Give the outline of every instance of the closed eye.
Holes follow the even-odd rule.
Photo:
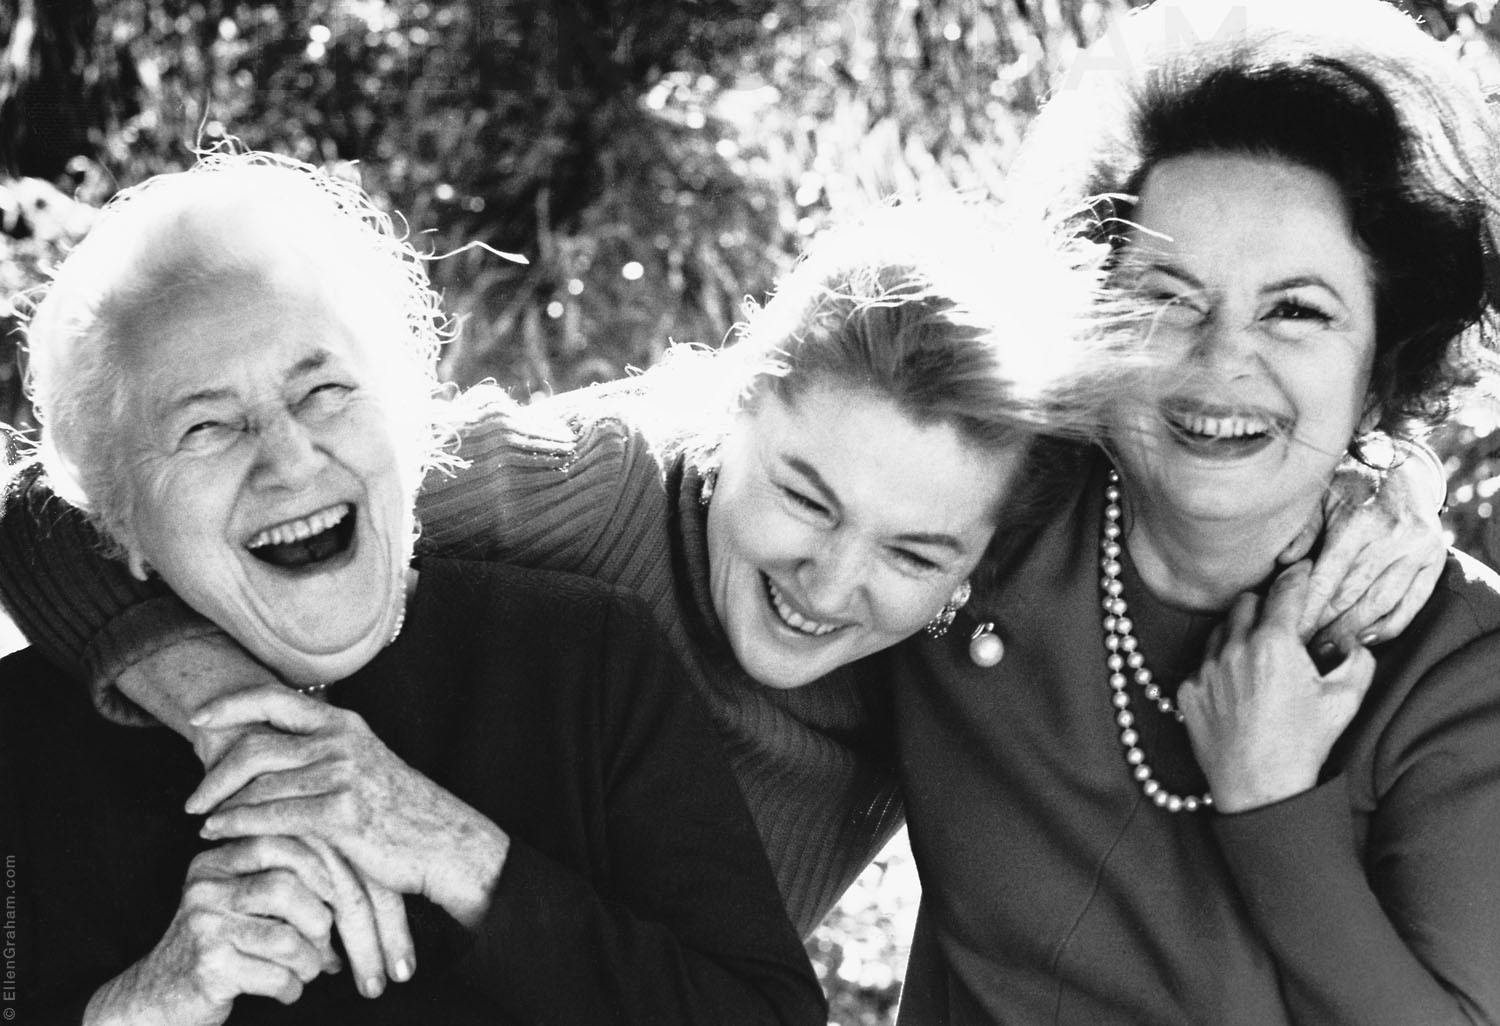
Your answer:
[[[896,559],[912,570],[919,572],[925,572],[941,569],[941,564],[910,550],[902,549],[893,549],[892,552]]]
[[[299,412],[315,415],[329,415],[341,408],[346,400],[355,392],[354,386],[341,382],[324,382],[310,388],[298,404]]]
[[[786,497],[796,506],[813,513],[821,515],[826,515],[830,512],[826,506],[803,493],[791,488],[783,486],[781,490]]]
[[[179,441],[179,446],[184,449],[198,451],[223,449],[239,434],[240,424],[220,420],[206,419],[192,424],[184,430]]]

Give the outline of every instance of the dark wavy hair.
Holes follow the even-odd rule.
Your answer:
[[[1322,173],[1338,184],[1355,234],[1371,261],[1376,283],[1377,350],[1367,399],[1382,428],[1397,431],[1443,419],[1458,391],[1477,382],[1493,362],[1500,269],[1495,242],[1497,144],[1493,120],[1479,91],[1451,54],[1393,7],[1377,0],[1328,0],[1292,6],[1273,2],[1219,6],[1196,0],[1194,13],[1222,12],[1218,33],[1206,40],[1183,31],[1181,0],[1167,0],[1145,10],[1107,43],[1121,59],[1059,93],[1040,117],[1018,169],[1018,198],[1057,218],[1071,215],[1078,234],[1119,248],[1126,240],[1136,197],[1152,168],[1165,159],[1202,152],[1275,156]]]

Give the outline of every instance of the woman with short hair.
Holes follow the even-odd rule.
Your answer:
[[[61,267],[28,326],[33,394],[46,427],[41,458],[139,573],[148,567],[285,681],[238,693],[203,711],[221,722],[271,722],[278,730],[242,736],[207,783],[251,770],[200,818],[186,813],[201,774],[176,735],[110,724],[34,649],[0,661],[0,793],[19,961],[12,987],[24,1021],[216,1026],[220,1023],[574,1022],[822,1024],[826,1009],[712,728],[635,596],[570,575],[412,557],[414,495],[424,469],[441,460],[447,408],[432,401],[441,318],[419,260],[360,192],[293,161],[246,154],[213,156],[121,195]]]

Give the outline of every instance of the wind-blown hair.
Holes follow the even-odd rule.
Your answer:
[[[764,305],[747,302],[747,318],[734,329],[732,343],[716,353],[678,345],[661,364],[626,382],[603,386],[593,394],[615,394],[665,457],[683,454],[702,469],[710,469],[731,418],[767,393],[792,401],[811,387],[831,386],[885,398],[918,425],[948,424],[975,450],[993,452],[1028,446],[1041,436],[1084,442],[1101,436],[1107,411],[1130,389],[1142,357],[1132,356],[1099,290],[1103,247],[1066,241],[1038,227],[1011,223],[992,205],[933,198],[881,209],[820,233]]]
[[[1051,218],[1070,214],[1080,236],[1121,248],[1129,229],[1134,203],[1148,173],[1159,161],[1194,153],[1234,153],[1282,158],[1330,176],[1345,197],[1353,231],[1374,266],[1377,296],[1377,339],[1369,402],[1384,429],[1445,417],[1458,390],[1477,381],[1493,360],[1500,267],[1495,245],[1496,190],[1500,168],[1493,118],[1475,84],[1451,54],[1396,9],[1378,0],[1320,0],[1316,3],[1165,1],[1137,13],[1078,60],[1083,70],[1066,81],[1039,118],[1017,165],[1013,201]]]
[[[450,329],[428,280],[422,259],[362,190],[300,162],[272,154],[221,149],[202,156],[189,171],[157,176],[116,196],[36,298],[27,327],[28,389],[43,428],[38,452],[57,493],[86,512],[113,542],[128,515],[131,485],[117,441],[128,398],[128,379],[116,348],[121,327],[135,318],[150,318],[154,306],[181,289],[211,292],[232,279],[270,279],[284,274],[320,285],[320,294],[361,331],[369,349],[371,369],[402,458],[403,482],[412,498],[425,470],[442,462],[453,422],[437,396],[436,358]]]

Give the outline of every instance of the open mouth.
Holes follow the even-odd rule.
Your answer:
[[[247,549],[256,559],[283,569],[299,569],[324,562],[346,551],[352,542],[356,523],[353,505],[341,502],[304,517],[277,524],[260,531],[245,544]]]
[[[1169,401],[1161,406],[1162,416],[1176,440],[1198,451],[1226,456],[1240,456],[1259,449],[1287,430],[1288,424],[1285,418],[1258,411],[1241,411],[1210,407],[1195,403]]]
[[[841,629],[847,625],[827,624],[811,620],[801,615],[788,604],[769,577],[762,573],[762,580],[769,604],[783,624],[795,631],[810,637],[823,637]]]

